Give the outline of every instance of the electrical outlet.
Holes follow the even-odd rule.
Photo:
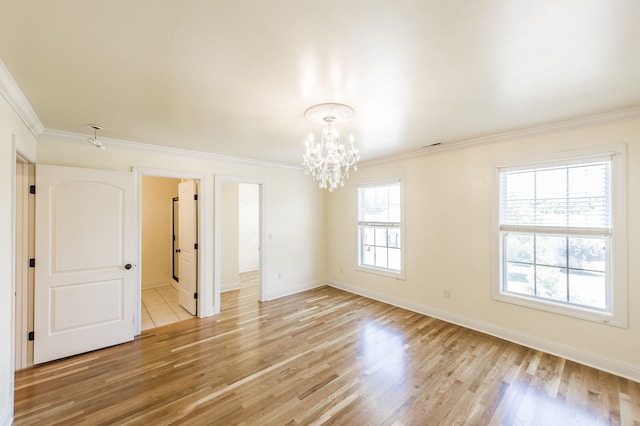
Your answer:
[[[443,295],[445,299],[449,299],[451,295],[450,291],[448,290],[444,290]]]
[[[282,272],[278,273],[278,278],[280,281],[283,277],[283,274],[281,273]]]

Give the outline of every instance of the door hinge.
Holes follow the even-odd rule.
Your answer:
[[[30,341],[34,341],[35,337],[34,331],[30,331],[28,334],[28,340]]]
[[[198,200],[198,195],[196,194],[194,194],[194,200],[198,201],[196,200]]]
[[[29,193],[32,194],[36,194],[36,186],[34,185],[30,185],[29,189]]]
[[[29,258],[29,267],[35,267],[35,258],[31,258],[30,260]]]
[[[194,245],[194,249],[197,250],[198,248],[198,243],[195,243]]]
[[[198,297],[197,298],[198,294],[197,292],[195,293],[194,294],[194,299],[197,299]]]

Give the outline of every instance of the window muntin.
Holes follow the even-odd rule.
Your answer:
[[[610,313],[612,309],[611,296],[611,261],[610,257],[611,235],[611,158],[589,160],[526,168],[503,168],[499,170],[500,180],[500,198],[499,207],[501,270],[500,293],[581,309]]]
[[[401,190],[399,181],[359,186],[357,190],[358,196],[359,257],[358,266],[366,268],[398,275],[402,274],[402,255],[401,198]]]

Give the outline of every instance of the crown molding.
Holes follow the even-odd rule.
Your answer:
[[[118,147],[118,148],[135,150],[203,159],[237,163],[290,170],[302,171],[304,170],[302,166],[285,163],[267,161],[205,152],[150,144],[102,137],[97,138],[108,147]],[[48,129],[44,129],[40,136],[65,142],[85,144],[89,135]]]
[[[634,107],[571,119],[524,129],[476,138],[472,139],[448,142],[436,145],[427,146],[420,149],[386,157],[361,162],[358,167],[365,167],[382,164],[434,154],[435,153],[474,146],[485,145],[510,140],[543,135],[584,128],[627,120],[640,118],[640,106]]]
[[[37,115],[4,64],[0,59],[0,92],[14,110],[23,121],[34,136],[37,137],[44,131],[44,127]]]

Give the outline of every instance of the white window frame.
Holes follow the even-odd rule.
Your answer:
[[[496,300],[576,318],[592,321],[625,328],[628,326],[627,288],[627,195],[626,144],[618,144],[573,151],[568,151],[531,158],[526,161],[496,164],[494,179],[492,250],[494,254],[492,296]],[[500,228],[500,171],[506,169],[529,169],[559,165],[567,165],[591,161],[604,156],[610,156],[611,160],[610,178],[611,182],[611,233],[608,246],[609,267],[607,273],[609,292],[609,310],[600,310],[554,302],[550,300],[506,292],[503,288],[503,278],[504,265],[502,244],[503,240]]]
[[[363,183],[356,185],[356,214],[357,240],[358,244],[357,249],[357,261],[356,270],[375,274],[401,280],[405,280],[405,258],[406,236],[404,226],[404,188],[403,179],[399,178]],[[362,248],[361,227],[366,225],[400,227],[400,254],[401,258],[400,263],[400,271],[361,264],[362,254]],[[359,188],[383,186],[393,184],[399,184],[400,188],[400,222],[382,222],[378,223],[366,222],[360,222],[359,217],[360,200],[358,192]]]

